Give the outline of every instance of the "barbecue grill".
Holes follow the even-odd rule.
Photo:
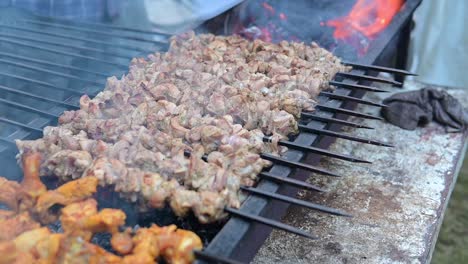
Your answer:
[[[0,23],[0,63],[3,67],[0,71],[0,163],[3,168],[2,174],[8,178],[19,180],[21,176],[20,169],[16,165],[14,139],[31,139],[40,137],[44,126],[56,124],[62,111],[78,109],[78,98],[84,94],[95,96],[105,84],[105,77],[114,75],[119,76],[125,73],[131,58],[166,49],[169,35],[158,31],[150,31],[106,24],[75,22],[35,16],[7,9],[1,10],[3,19]],[[263,158],[273,161],[274,167],[259,174],[260,180],[255,188],[242,188],[245,192],[250,194],[239,209],[226,208],[231,215],[230,220],[223,224],[207,226],[196,224],[193,219],[177,220],[167,210],[130,220],[130,224],[141,224],[153,222],[165,224],[174,221],[182,227],[195,230],[204,240],[206,246],[204,252],[196,252],[199,258],[211,261],[216,260],[221,262],[250,261],[273,227],[313,239],[309,233],[284,224],[278,221],[284,215],[290,203],[337,215],[348,216],[345,212],[291,198],[299,189],[324,191],[303,181],[312,173],[318,177],[341,176],[316,166],[322,156],[354,162],[369,162],[362,158],[331,152],[326,149],[336,137],[370,144],[389,147],[389,143],[371,139],[362,138],[339,132],[342,125],[364,129],[371,128],[345,120],[349,116],[374,119],[382,118],[351,110],[358,104],[365,104],[383,108],[381,103],[361,99],[366,92],[386,92],[370,85],[373,81],[401,85],[396,81],[375,77],[377,72],[389,72],[401,77],[410,73],[402,70],[370,65],[380,62],[389,62],[388,57],[394,55],[397,45],[404,45],[405,35],[398,35],[400,29],[407,29],[410,16],[420,1],[407,1],[382,35],[373,42],[366,55],[355,62],[344,62],[354,68],[351,72],[338,74],[330,84],[337,88],[333,91],[321,92],[317,110],[311,113],[303,113],[301,117],[300,134],[278,144],[287,146],[289,150],[281,158],[263,153]],[[108,206],[121,206],[122,201],[104,191],[99,194]],[[103,237],[99,244],[106,244]],[[128,210],[133,210],[129,204]]]

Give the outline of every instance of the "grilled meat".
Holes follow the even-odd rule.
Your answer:
[[[82,177],[96,177],[101,185],[111,185],[124,197],[139,204],[142,211],[169,203],[175,213],[181,216],[192,210],[201,222],[208,223],[224,218],[223,207],[239,207],[241,202],[238,192],[241,185],[253,185],[259,172],[271,163],[260,158],[260,153],[265,152],[281,155],[286,149],[277,145],[278,140],[298,132],[297,119],[303,110],[312,111],[315,104],[314,99],[322,89],[328,88],[328,81],[339,71],[348,71],[335,56],[313,44],[290,43],[270,44],[258,40],[251,42],[236,36],[220,37],[187,33],[172,39],[168,53],[150,55],[148,60],[140,59],[133,60],[128,74],[120,79],[109,77],[105,90],[92,99],[85,95],[80,100],[80,110],[65,112],[59,119],[60,127],[46,127],[43,139],[31,141],[18,141],[19,157],[26,151],[37,151],[45,157],[40,169],[41,175],[55,175],[66,181]],[[271,135],[273,139],[270,144],[263,142],[264,135]],[[192,152],[188,158],[185,152]]]
[[[4,199],[0,202],[9,201],[11,211],[5,210],[0,211],[0,263],[117,263],[156,263],[159,257],[163,258],[167,263],[176,263],[181,264],[193,262],[194,256],[193,251],[202,249],[202,243],[199,237],[192,232],[180,229],[173,225],[166,227],[161,227],[154,225],[148,228],[141,228],[134,232],[128,228],[122,232],[118,230],[124,225],[126,216],[121,210],[104,208],[98,212],[96,200],[90,198],[96,190],[98,179],[91,177],[86,177],[69,182],[52,191],[42,190],[42,185],[38,185],[40,154],[28,152],[23,155],[24,178],[21,184],[10,181],[3,181],[0,187],[0,194],[4,190],[13,195],[11,199]],[[60,212],[60,219],[64,232],[54,234],[46,227],[42,227],[40,223],[49,222],[51,217],[44,218],[44,214],[37,213],[46,211],[53,205],[61,205],[65,207],[54,213],[50,212],[53,220]],[[112,234],[111,244],[114,250],[121,255],[116,255],[90,242],[94,234],[105,232]],[[31,186],[39,186],[39,192],[33,192]],[[12,188],[18,190],[18,194],[9,192]]]

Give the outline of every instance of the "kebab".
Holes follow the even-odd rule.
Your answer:
[[[275,83],[272,81],[271,90],[271,99],[268,95],[265,100],[265,105],[271,104],[266,108],[266,112],[260,112],[265,121],[263,122],[259,121],[258,114],[256,120],[252,121],[252,114],[248,111],[242,113],[242,105],[245,100],[236,100],[236,98],[252,98],[250,105],[256,110],[251,113],[258,113],[257,101],[256,97],[264,96],[268,93],[249,88],[248,93],[243,93],[239,87],[245,87],[244,83],[235,80],[231,83],[230,75],[233,75],[240,80],[249,74],[243,67],[239,67],[232,71],[227,72],[227,77],[222,78],[223,81],[232,85],[224,90],[220,90],[220,83],[216,81],[221,73],[226,70],[216,72],[217,75],[212,74],[209,76],[209,72],[205,72],[200,68],[198,69],[208,77],[212,78],[205,81],[195,78],[188,82],[191,78],[188,71],[181,72],[176,70],[171,72],[170,67],[181,69],[185,65],[190,66],[187,68],[197,69],[199,64],[193,63],[196,58],[206,60],[206,56],[213,58],[220,58],[219,51],[223,52],[223,48],[217,49],[218,52],[214,52],[210,49],[190,49],[189,47],[187,56],[176,56],[170,52],[164,56],[164,61],[176,62],[172,64],[164,64],[156,59],[162,55],[156,55],[152,58],[153,63],[144,68],[150,72],[142,71],[139,67],[143,64],[141,60],[137,60],[131,68],[129,75],[123,78],[121,82],[116,82],[116,79],[110,80],[105,91],[92,100],[86,97],[82,98],[81,103],[82,110],[65,113],[60,120],[63,126],[70,130],[64,132],[70,134],[72,139],[75,136],[83,138],[82,145],[74,149],[69,145],[77,142],[68,142],[68,148],[61,149],[56,145],[50,145],[45,142],[18,142],[19,149],[31,148],[37,150],[49,149],[44,153],[49,157],[46,168],[41,170],[58,176],[76,178],[82,175],[92,175],[96,177],[101,177],[101,184],[116,184],[116,190],[124,192],[134,187],[134,192],[139,192],[143,189],[141,184],[128,184],[129,182],[138,183],[143,182],[143,176],[139,177],[135,175],[144,175],[146,171],[136,168],[128,168],[116,159],[96,158],[103,153],[98,153],[93,156],[88,152],[80,149],[86,149],[85,144],[93,145],[95,151],[100,151],[107,142],[115,142],[129,129],[129,125],[134,126],[138,126],[139,122],[152,121],[158,121],[153,123],[148,122],[149,129],[163,130],[168,127],[171,127],[170,133],[183,136],[177,129],[181,129],[184,133],[187,129],[184,125],[188,127],[205,122],[213,117],[207,115],[219,113],[214,111],[207,106],[206,102],[210,100],[214,103],[209,105],[221,105],[221,103],[214,102],[219,93],[215,94],[216,91],[227,92],[232,91],[233,96],[229,97],[229,100],[218,100],[224,103],[237,102],[231,105],[229,109],[221,112],[227,112],[231,114],[231,119],[243,125],[243,129],[249,128],[254,129],[259,127],[267,132],[284,137],[288,134],[293,133],[297,131],[297,123],[292,114],[285,111],[288,110],[297,116],[297,109],[286,107],[282,104],[277,102],[282,100],[280,96],[275,95],[280,95],[301,81],[295,80],[296,84],[290,85],[281,90],[281,82]],[[173,208],[177,208],[179,204],[183,205],[190,201],[201,201],[197,204],[222,204],[219,206],[214,206],[218,211],[225,207],[222,200],[226,200],[229,195],[217,196],[213,193],[209,193],[202,198],[198,199],[193,198],[198,197],[196,192],[182,188],[173,181],[164,181],[165,186],[170,186],[169,190],[162,192],[171,197],[170,201]],[[259,56],[263,59],[258,61],[250,60],[254,62],[264,62],[260,65],[254,65],[253,67],[257,72],[259,67],[261,71],[266,71],[261,67],[268,67],[265,63],[268,58],[268,53],[264,49],[269,50],[270,54],[277,53],[277,50],[271,49],[265,44],[266,48],[259,45],[250,47],[252,50],[259,51]],[[137,109],[144,103],[142,102],[151,102],[146,106],[147,110],[153,106],[164,105],[163,114],[162,118],[157,114],[161,113],[161,106],[153,117],[150,115],[139,115],[141,109]],[[199,149],[194,153],[205,153],[209,155],[218,149],[216,147],[212,148],[195,144],[191,144],[191,149]],[[177,155],[172,154],[161,158],[161,161],[168,160],[173,161],[178,158],[187,164],[187,160],[183,160],[180,147]],[[322,83],[320,82],[312,86],[304,85],[298,87],[307,91],[317,94],[318,90],[311,91],[310,87],[317,89],[321,89]],[[207,87],[212,89],[209,90],[196,89],[193,83],[201,82],[205,83],[214,82],[213,86],[209,85],[198,86],[198,88]],[[165,115],[172,112],[166,110],[173,108],[179,120],[174,126],[174,117]],[[102,174],[103,168],[109,168],[110,166],[114,167],[109,172],[103,176],[93,172],[93,168]],[[235,60],[238,54],[226,52],[228,62],[231,58],[236,63],[241,63]],[[200,164],[206,164],[200,161],[202,155],[191,155],[199,159],[190,162],[189,165]],[[286,79],[283,77],[276,77],[282,75],[281,69],[277,71],[281,74],[272,76],[271,80],[282,81]],[[230,41],[233,43],[248,43],[237,38],[232,42],[228,37],[224,45]],[[165,72],[158,72],[158,74],[150,70],[156,67],[158,69],[167,68]],[[213,41],[208,38],[212,43],[216,43],[213,47],[223,46],[218,39]],[[209,222],[224,214],[212,213],[208,215],[215,215],[216,217],[209,217]],[[58,138],[71,139],[60,131],[57,135]],[[193,37],[192,40],[185,43],[195,43],[192,47],[196,47],[198,39]],[[207,64],[206,69],[217,69],[216,64]],[[153,160],[154,165],[166,169],[171,166],[159,166],[157,160]],[[253,59],[246,54],[244,63],[245,69],[247,69],[246,60]],[[168,82],[174,77],[184,77],[182,78],[176,78],[174,82],[177,86]],[[267,120],[275,120],[279,116],[280,125]],[[176,175],[173,173],[166,178],[177,179]],[[151,87],[150,83],[154,84],[159,80],[163,83]],[[138,199],[133,192],[130,198],[135,201]],[[89,116],[96,116],[95,120],[100,122],[89,122],[92,118]],[[240,46],[232,50],[236,52],[245,47]],[[180,210],[174,210],[185,212],[187,206],[182,206]],[[237,192],[239,184],[236,184],[233,192]],[[177,52],[177,41],[172,45]],[[279,105],[272,110],[268,108],[272,105]],[[282,56],[281,55],[279,61],[287,63]],[[105,107],[109,104],[122,107]],[[121,173],[117,173],[115,168],[121,168]],[[187,177],[183,177],[180,181],[184,183]],[[122,115],[122,113],[134,114],[130,116]],[[93,139],[90,141],[85,141],[88,136]],[[160,205],[162,203],[157,200],[154,204]],[[71,164],[71,166],[61,166],[61,164]],[[188,99],[196,98],[195,103]],[[303,100],[310,99],[306,96],[303,96]],[[304,50],[304,59],[308,53]],[[291,91],[303,91],[298,88]],[[155,199],[147,197],[146,201]],[[286,110],[278,110],[278,107],[286,109]],[[200,51],[197,56],[194,51]],[[206,212],[196,216],[206,215]],[[186,64],[189,60],[193,64]],[[227,67],[224,64],[218,67]],[[100,142],[91,142],[96,139]],[[235,113],[230,113],[234,110],[238,111]],[[249,97],[249,92],[254,95]],[[239,202],[234,202],[238,207]],[[156,127],[150,127],[149,123]],[[194,86],[195,90],[189,88]],[[313,52],[312,55],[306,58],[312,58]],[[120,141],[114,144],[115,147]],[[238,87],[233,89],[233,85]],[[263,86],[260,90],[265,90]],[[288,98],[294,100],[295,97]],[[52,169],[48,168],[52,164]],[[102,179],[107,175],[107,179]],[[311,104],[312,100],[307,102]],[[176,195],[171,196],[174,192]],[[300,72],[298,75],[304,74]],[[103,111],[101,111],[101,104]],[[234,177],[227,177],[231,179]],[[203,95],[209,95],[209,97]]]

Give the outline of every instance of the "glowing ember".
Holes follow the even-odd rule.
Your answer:
[[[354,38],[356,33],[357,32],[371,39],[388,26],[394,16],[400,9],[404,2],[403,0],[358,0],[348,15],[344,17],[327,21],[325,25],[336,28],[333,35],[336,40],[348,40]]]

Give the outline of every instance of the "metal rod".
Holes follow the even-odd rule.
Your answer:
[[[365,90],[373,92],[389,92],[389,91],[373,87],[369,86],[362,85],[356,84],[351,84],[334,81],[330,81],[329,84],[334,86],[341,87],[349,88],[354,89],[358,89]]]
[[[6,143],[10,145],[16,146],[16,144],[10,140],[6,139],[8,138],[0,137],[0,141]]]
[[[63,25],[58,24],[54,23],[36,21],[34,20],[29,20],[25,19],[20,21],[27,23],[39,25],[43,25],[53,27],[65,29],[73,30],[81,32],[92,33],[100,35],[113,37],[118,38],[127,39],[137,41],[150,43],[155,44],[166,44],[169,42],[166,40],[161,40],[149,39],[133,36],[124,35],[112,33],[105,31],[94,30],[81,28],[79,27]]]
[[[371,127],[356,123],[348,121],[335,118],[319,116],[314,114],[315,113],[301,113],[301,118],[306,118],[323,122],[340,124],[343,125],[351,127],[369,129],[373,129],[375,128]]]
[[[294,179],[293,178],[276,176],[268,172],[260,172],[258,176],[267,180],[270,180],[286,184],[292,185],[299,188],[309,190],[321,192],[322,192],[326,191],[318,187],[305,182]]]
[[[402,85],[402,83],[394,80],[383,78],[376,77],[362,74],[358,74],[350,72],[339,72],[336,74],[347,78],[356,79],[366,80],[375,82],[386,83],[395,85],[400,86]]]
[[[279,181],[283,183],[294,185],[301,188],[323,192],[324,190],[320,188],[310,184],[290,178],[275,176],[269,172],[261,172],[257,175],[260,177],[267,178],[267,179]],[[185,149],[184,154],[186,157],[190,157],[191,153],[187,149],[186,151]],[[207,156],[205,155],[201,158],[206,161]]]
[[[315,107],[320,109],[323,110],[336,113],[340,113],[348,115],[353,116],[370,119],[379,120],[383,120],[383,118],[377,116],[366,114],[359,112],[347,109],[341,108],[332,107],[324,105],[318,104]],[[308,112],[302,112],[302,114],[306,114]]]
[[[408,75],[412,75],[416,76],[417,74],[409,72],[409,71],[399,69],[384,67],[383,66],[369,65],[355,63],[344,61],[342,61],[343,64],[351,66],[357,68],[361,68],[371,70],[386,72],[398,74]]]
[[[262,159],[273,161],[271,162],[276,162],[276,163],[299,168],[313,172],[336,177],[340,177],[342,176],[333,173],[326,170],[302,163],[299,162],[289,161],[283,158],[279,157],[266,153],[261,153],[260,155]],[[191,153],[187,150],[185,150],[184,153],[185,156],[190,157]],[[202,159],[206,161],[207,160],[207,156],[206,154],[202,156]]]
[[[144,30],[142,29],[125,26],[114,25],[110,24],[91,22],[81,21],[71,20],[54,17],[41,16],[40,18],[43,19],[49,19],[53,20],[54,23],[61,22],[67,24],[85,25],[97,27],[101,27],[113,29],[118,30],[149,34],[170,35],[170,34],[165,32],[153,29],[149,30]]]
[[[0,118],[0,122],[2,122],[19,127],[20,127],[24,129],[30,130],[34,132],[37,132],[42,134],[42,129],[37,128],[26,125],[22,123],[21,123],[11,120],[1,117]]]
[[[38,59],[26,57],[27,56],[23,56],[1,52],[0,50],[0,56],[8,57],[21,60],[29,61],[34,63],[43,64],[56,67],[69,69],[70,70],[75,70],[84,72],[108,78],[109,74],[110,73],[104,73],[95,71],[91,71],[86,69],[74,66],[64,64],[56,63]]]
[[[67,48],[71,48],[81,50],[94,52],[102,54],[106,54],[111,56],[116,57],[127,59],[131,59],[131,57],[123,55],[119,53],[115,52],[111,52],[104,50],[95,48],[69,44],[65,44],[61,42],[51,41],[40,39],[22,36],[12,35],[10,34],[0,33],[0,37],[4,37],[16,39],[29,41],[41,43],[51,45],[63,47]]]
[[[19,103],[18,103],[3,99],[0,98],[0,103],[4,103],[5,104],[14,106],[21,109],[36,113],[42,115],[57,118],[60,116],[55,114],[54,114],[32,107]]]
[[[245,191],[255,194],[263,196],[282,201],[292,204],[305,207],[307,208],[316,210],[336,215],[351,217],[351,215],[349,214],[336,209],[309,202],[294,198],[276,193],[273,193],[262,190],[257,188],[249,187],[243,187],[241,186],[240,188]]]
[[[319,238],[306,232],[302,230],[288,225],[274,220],[259,216],[248,213],[243,212],[240,210],[226,207],[224,210],[229,213],[235,216],[249,220],[261,223],[269,226],[275,228],[289,232],[301,236],[311,239],[316,239]]]
[[[4,76],[32,83],[48,87],[55,89],[64,91],[68,92],[72,94],[80,95],[80,96],[86,93],[86,92],[68,88],[59,87],[49,83],[38,80],[33,79],[20,76],[12,74],[0,72],[0,76]],[[92,93],[89,95],[96,95],[96,93]]]
[[[219,256],[206,252],[207,251],[194,250],[194,256],[195,254],[196,258],[206,260],[210,262],[210,263],[214,263],[233,264],[243,264],[240,262],[227,258]]]
[[[298,168],[313,172],[318,173],[325,175],[337,177],[341,177],[341,176],[332,172],[306,164],[299,162],[290,161],[284,158],[265,153],[261,153],[263,154],[260,154],[261,158],[272,161],[272,162],[284,165],[291,167]]]
[[[74,109],[79,109],[79,106],[71,104],[65,102],[52,99],[45,97],[44,97],[19,90],[15,89],[2,85],[0,85],[0,90],[12,93],[18,94],[23,96],[30,97],[35,99],[53,103],[59,105],[60,105]]]
[[[23,46],[34,49],[42,50],[50,52],[56,54],[60,54],[79,58],[86,59],[102,63],[118,67],[124,69],[128,69],[128,64],[116,63],[93,57],[74,53],[69,52],[61,51],[58,50],[36,45],[32,45],[25,43],[17,41],[7,39],[3,38],[0,37],[0,41],[6,42],[12,44]]]
[[[26,69],[42,72],[62,77],[71,79],[82,82],[89,83],[101,86],[101,85],[105,85],[105,83],[87,79],[72,75],[59,72],[42,68],[21,63],[3,59],[0,59],[0,63],[2,63],[7,64]]]
[[[322,149],[310,146],[307,146],[295,143],[290,141],[281,140],[277,143],[280,145],[285,146],[289,148],[320,154],[334,158],[335,158],[352,162],[361,163],[368,163],[370,164],[371,162],[366,160],[360,159],[355,157],[337,153]],[[266,140],[270,140],[266,142],[271,142],[271,139],[267,137]]]
[[[380,146],[393,147],[392,145],[385,143],[360,137],[352,136],[340,133],[328,130],[321,129],[308,127],[303,125],[299,125],[299,129],[306,132],[316,133],[334,137],[341,138],[354,141]]]
[[[346,101],[351,101],[362,104],[373,106],[382,107],[386,107],[386,105],[379,103],[350,96],[337,94],[335,93],[328,92],[322,91],[319,95],[328,97],[332,99],[336,99]]]
[[[102,41],[81,37],[53,32],[36,30],[29,28],[25,27],[21,27],[3,24],[0,24],[0,28],[1,27],[7,28],[19,31],[28,32],[36,34],[51,36],[55,37],[62,38],[69,40],[74,40],[97,44],[122,49],[133,51],[146,52],[154,52],[154,49],[147,49],[139,47],[136,45],[133,46],[106,41]]]

